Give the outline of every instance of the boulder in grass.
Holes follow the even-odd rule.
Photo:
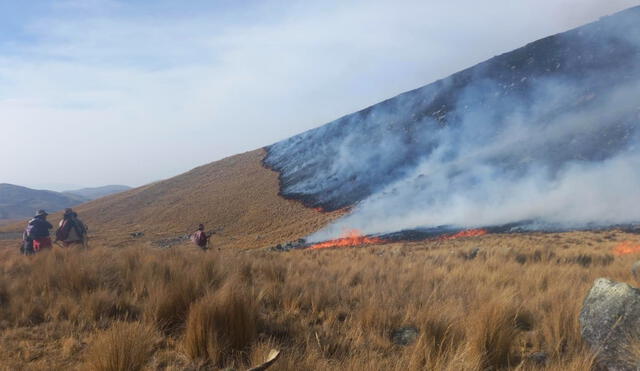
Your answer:
[[[525,361],[533,365],[541,367],[546,366],[548,362],[549,357],[547,353],[545,352],[535,352],[525,357]]]
[[[595,282],[584,301],[580,316],[580,321],[582,337],[596,353],[598,363],[601,368],[611,371],[637,370],[639,365],[637,355],[631,349],[637,345],[633,343],[640,340],[640,289],[634,288],[625,283],[620,283],[604,278],[599,278]]]
[[[471,260],[475,259],[480,251],[480,248],[478,247],[474,247],[469,253],[465,255],[465,259],[467,260]]]
[[[418,338],[419,330],[414,326],[406,326],[393,330],[391,334],[391,339],[394,344],[399,345],[406,346],[412,344]]]

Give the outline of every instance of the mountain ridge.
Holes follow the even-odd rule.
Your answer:
[[[73,207],[87,200],[78,196],[46,190],[36,190],[21,186],[4,183],[0,183],[0,219],[17,219],[29,217],[35,214],[35,210],[44,209],[51,212],[61,210],[67,207]]]
[[[43,209],[50,213],[54,213],[69,207],[74,207],[83,203],[108,195],[124,191],[132,188],[125,186],[109,186],[90,188],[84,188],[79,190],[59,192],[48,190],[42,190],[6,183],[0,183],[0,220],[16,220],[29,217],[35,214],[38,209]]]
[[[470,228],[532,220],[536,223],[575,226],[597,223],[606,225],[639,221],[640,214],[629,210],[628,204],[604,201],[615,198],[613,188],[601,183],[608,177],[621,178],[623,169],[633,169],[640,160],[634,143],[640,141],[638,107],[634,98],[640,91],[640,7],[634,7],[580,27],[541,39],[419,88],[411,90],[316,128],[268,146],[264,165],[279,173],[281,196],[303,202],[307,206],[332,211],[350,207],[355,211],[320,238],[335,238],[342,230],[354,228],[371,234],[447,224]],[[581,194],[569,190],[579,177],[591,178]],[[579,206],[589,202],[589,194],[595,195],[598,206],[587,209]],[[632,195],[635,185],[627,184],[616,192]],[[566,205],[562,210],[552,198],[561,199]],[[640,181],[634,177],[626,183]]]

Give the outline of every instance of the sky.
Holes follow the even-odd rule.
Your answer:
[[[259,148],[323,124],[396,95],[421,86],[538,39],[585,24],[628,7],[640,5],[640,0],[421,0],[376,1],[232,0],[32,0],[28,1],[0,0],[0,182],[44,189],[62,190],[110,184],[137,186],[174,176],[200,165],[232,155]]]

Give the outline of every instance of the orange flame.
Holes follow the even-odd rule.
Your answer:
[[[309,246],[310,249],[315,249],[339,247],[350,247],[374,244],[383,244],[391,242],[391,241],[376,237],[369,237],[363,236],[361,232],[357,230],[350,230],[343,234],[343,236],[337,239],[323,242]],[[488,234],[488,231],[484,229],[473,229],[469,230],[465,230],[451,235],[445,235],[435,238],[435,240],[451,240],[466,237],[476,237]]]
[[[373,237],[367,237],[362,235],[360,231],[356,230],[352,230],[347,232],[341,237],[337,239],[316,244],[309,247],[311,249],[316,249],[336,247],[349,247],[365,245],[372,244],[379,244],[384,243],[387,241],[381,238]]]
[[[452,235],[447,235],[441,236],[437,239],[444,240],[450,240],[465,237],[475,237],[482,236],[488,234],[488,231],[484,229],[470,229],[472,230],[467,230],[461,231]]]
[[[640,253],[640,245],[634,244],[632,242],[628,241],[624,241],[617,245],[613,250],[613,254],[620,256],[625,255],[637,253]]]

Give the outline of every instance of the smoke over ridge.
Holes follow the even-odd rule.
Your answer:
[[[312,236],[312,240],[332,238],[346,229],[357,228],[368,234],[392,232],[404,229],[445,225],[472,227],[530,221],[530,226],[559,225],[567,227],[599,226],[640,221],[640,147],[640,68],[640,6],[580,28],[541,40],[419,89],[404,94],[271,146],[264,163],[280,172],[282,194],[330,210],[355,205],[352,213]]]

